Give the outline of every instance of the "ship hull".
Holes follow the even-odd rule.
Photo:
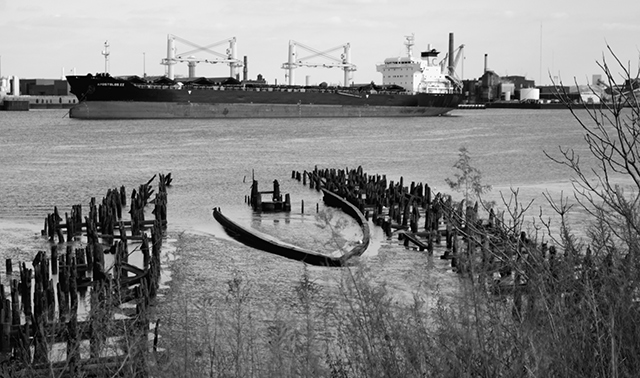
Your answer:
[[[73,107],[70,111],[70,118],[89,119],[175,119],[254,118],[324,118],[389,117],[419,117],[443,115],[453,109],[448,107],[390,106],[325,105],[307,104],[251,104],[225,103],[217,104],[195,103],[157,102],[92,101],[85,101]]]
[[[84,119],[166,119],[189,118],[294,118],[349,117],[418,117],[442,115],[457,107],[461,96],[455,93],[433,94],[422,93],[410,94],[386,91],[364,91],[357,88],[310,88],[270,86],[261,88],[215,85],[206,86],[190,85],[178,86],[134,83],[128,80],[104,76],[67,76],[72,91],[78,98],[80,103],[70,110],[70,117]]]

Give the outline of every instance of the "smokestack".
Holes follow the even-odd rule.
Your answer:
[[[484,72],[485,74],[488,70],[488,54],[485,53],[484,56]]]
[[[448,72],[449,76],[453,77],[454,75],[454,45],[454,35],[453,33],[449,33],[449,43],[448,64]]]
[[[13,76],[12,91],[13,92],[11,92],[13,96],[19,96],[20,94],[20,81],[18,77],[17,76]]]
[[[246,55],[243,58],[244,63],[243,70],[243,81],[245,81],[245,83],[248,79],[248,59]]]

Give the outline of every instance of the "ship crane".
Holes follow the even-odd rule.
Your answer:
[[[459,61],[464,54],[464,49],[465,45],[461,44],[458,48],[454,50],[455,56],[453,60],[447,68],[447,63],[449,60],[449,53],[446,53],[443,59],[439,62],[442,72],[447,72],[451,79],[457,85],[461,86],[462,77],[458,77],[456,69]]]
[[[351,80],[351,73],[356,70],[356,65],[351,63],[350,43],[349,43],[324,51],[317,50],[295,41],[289,40],[289,53],[288,62],[282,64],[282,68],[288,70],[287,76],[289,85],[294,85],[294,70],[299,67],[307,67],[342,68],[344,72],[344,86],[348,86]],[[317,57],[322,57],[334,61],[330,63],[311,63],[306,60]],[[297,46],[313,54],[302,58],[297,58]],[[343,53],[337,58],[328,54],[343,48]]]
[[[169,34],[167,42],[167,58],[162,59],[161,64],[167,66],[167,77],[174,79],[173,65],[179,62],[186,62],[189,67],[189,77],[195,77],[195,67],[197,63],[207,63],[214,64],[225,63],[230,66],[230,76],[235,78],[237,75],[237,69],[243,66],[242,60],[237,59],[236,37],[229,38],[206,46],[201,46],[177,36]],[[175,40],[195,48],[196,49],[180,53],[176,52]],[[199,52],[205,52],[219,57],[214,59],[197,59],[192,55]],[[226,43],[230,44],[224,55],[223,54],[210,49]]]

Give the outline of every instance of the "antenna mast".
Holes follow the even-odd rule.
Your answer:
[[[109,44],[107,39],[104,44],[104,50],[102,51],[102,55],[104,55],[105,59],[105,73],[108,73],[109,71],[109,54],[110,56],[109,48]]]

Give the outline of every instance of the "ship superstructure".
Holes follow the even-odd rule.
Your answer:
[[[394,57],[385,59],[384,63],[377,65],[377,71],[383,74],[383,85],[397,85],[412,93],[453,93],[457,91],[457,87],[455,79],[445,73],[445,67],[437,61],[439,53],[436,49],[432,49],[429,44],[427,51],[422,51],[419,59],[413,56],[414,35],[406,36],[405,44],[407,55],[402,57]]]

